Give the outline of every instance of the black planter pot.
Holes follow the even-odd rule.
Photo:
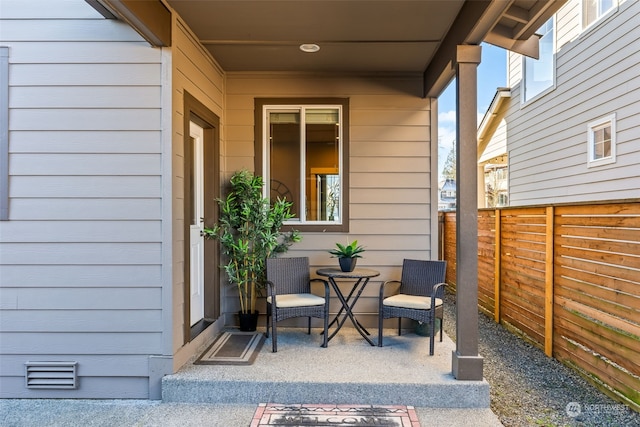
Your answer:
[[[415,329],[415,333],[420,336],[429,337],[431,336],[431,332],[430,323],[426,322],[422,323],[417,322],[416,325]],[[437,318],[436,317],[435,322],[434,332],[437,334],[438,330],[439,331],[441,319]]]
[[[256,331],[259,314],[257,310],[252,313],[246,313],[238,312],[240,327],[240,331],[247,332],[252,332]]]
[[[355,269],[357,261],[357,258],[338,258],[341,270],[344,272],[351,272]]]

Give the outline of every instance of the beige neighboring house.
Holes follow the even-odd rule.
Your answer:
[[[478,207],[485,208],[509,206],[508,174],[509,168],[507,150],[507,124],[505,116],[511,93],[509,88],[498,88],[494,97],[478,128]]]
[[[459,86],[461,162],[476,164],[476,70],[483,40],[533,56],[539,51],[535,30],[564,3],[544,0],[352,1],[0,0],[0,398],[161,398],[161,377],[176,372],[227,326],[237,324],[238,298],[221,273],[217,244],[201,238],[202,225],[216,222],[218,209],[213,199],[224,194],[225,182],[235,170],[246,168],[265,176],[267,195],[291,195],[297,217],[288,224],[301,230],[303,238],[288,254],[309,257],[312,269],[336,265],[327,251],[337,243],[357,240],[368,249],[360,265],[381,271],[358,302],[357,316],[365,325],[376,326],[379,282],[399,276],[403,258],[433,259],[437,258],[437,97],[455,76]],[[482,380],[482,358],[477,352],[477,300],[473,267],[464,264],[476,254],[476,221],[457,223],[468,240],[459,245],[458,269],[470,277],[458,291],[467,305],[458,306],[457,348],[452,357],[452,373],[458,379]],[[461,182],[473,182],[457,209],[472,213],[476,210],[475,171],[467,166]]]
[[[548,21],[539,29],[541,57],[536,60],[508,51],[508,89],[499,90],[479,129],[478,135],[479,177],[485,175],[485,184],[478,187],[478,206],[486,206],[491,196],[486,189],[499,182],[498,177],[508,173],[508,181],[497,185],[498,192],[506,191],[506,201],[512,206],[636,199],[640,196],[640,71],[640,2],[635,0],[570,0]]]

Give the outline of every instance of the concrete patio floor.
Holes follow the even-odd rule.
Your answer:
[[[254,403],[265,402],[288,403],[397,404],[428,408],[489,408],[489,384],[485,381],[459,381],[453,378],[451,371],[451,358],[455,345],[446,335],[441,343],[436,336],[435,356],[428,356],[429,338],[410,333],[400,336],[393,329],[385,330],[384,347],[371,346],[352,328],[343,328],[329,343],[328,348],[321,348],[320,330],[315,328],[309,336],[304,328],[280,328],[278,332],[278,353],[271,353],[271,338],[266,340],[254,363],[249,366],[203,365],[188,364],[175,374],[164,377],[162,385],[163,402],[218,403]],[[373,330],[374,341],[377,342],[377,330]]]
[[[442,344],[436,337],[435,356],[428,356],[429,338],[411,333],[398,337],[395,330],[385,330],[385,347],[371,347],[353,329],[344,328],[329,343],[329,348],[322,348],[318,328],[308,335],[304,329],[279,329],[278,353],[271,353],[271,340],[267,339],[253,365],[246,366],[195,365],[189,363],[175,374],[163,379],[163,401],[131,400],[72,400],[12,399],[0,400],[0,425],[20,427],[41,426],[138,426],[185,427],[190,426],[249,427],[259,403],[331,403],[340,404],[405,405],[414,407],[422,426],[502,426],[499,420],[489,407],[489,384],[485,381],[457,381],[451,375],[451,353],[456,345],[445,335]]]

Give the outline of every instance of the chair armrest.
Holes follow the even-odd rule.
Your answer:
[[[431,301],[431,308],[434,309],[435,307],[435,300],[438,299],[444,300],[444,296],[445,288],[448,284],[443,282],[438,284],[434,286]]]
[[[267,280],[266,282],[267,288],[267,296],[275,296],[276,292],[276,287],[274,283],[270,281]]]
[[[329,286],[328,281],[320,278],[314,278],[309,280],[311,281],[309,282],[319,282],[323,283],[325,290],[325,298],[328,302],[329,298],[330,290]]]
[[[384,299],[385,295],[385,289],[386,291],[388,285],[396,284],[397,286],[393,293],[394,294],[398,293],[401,283],[401,281],[397,280],[390,280],[383,282],[380,286],[380,300]]]

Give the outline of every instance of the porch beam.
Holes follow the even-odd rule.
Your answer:
[[[487,34],[485,41],[490,44],[530,57],[534,59],[539,59],[539,43],[540,35],[534,34],[526,40],[519,40],[511,38],[508,34],[511,31],[498,24],[491,32]]]
[[[488,0],[481,0],[477,1],[466,1],[463,5],[450,30],[445,37],[429,65],[425,71],[423,76],[425,97],[438,97],[451,81],[456,73],[455,67],[456,47],[464,43],[479,44],[485,34],[478,28],[481,27],[488,32],[486,19],[482,19],[488,8],[491,6],[492,2]],[[471,34],[479,40],[469,40]],[[507,6],[510,3],[504,2]]]
[[[457,113],[456,176],[457,183],[456,198],[457,205],[456,214],[457,227],[456,236],[456,286],[457,315],[456,330],[456,348],[452,356],[452,369],[454,377],[459,380],[483,380],[483,359],[478,353],[478,258],[477,155],[477,67],[481,60],[481,47],[477,45],[458,45],[456,56]]]
[[[107,19],[120,19],[126,22],[151,44],[153,47],[165,47],[171,45],[171,11],[159,0],[84,0],[93,7]]]
[[[512,32],[512,38],[518,40],[528,39],[535,34],[539,27],[547,21],[567,0],[537,0],[528,12],[529,20],[525,23],[517,23]]]

